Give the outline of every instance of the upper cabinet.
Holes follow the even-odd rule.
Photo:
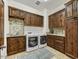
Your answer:
[[[26,16],[24,20],[25,22],[25,26],[34,26],[39,27],[43,27],[43,16],[41,16],[34,14],[30,13],[26,13],[26,15],[24,16]]]
[[[31,13],[23,11],[20,10],[15,8],[9,7],[9,16],[11,17],[15,17],[24,19],[24,25],[26,26],[30,26],[43,27],[43,16],[38,15]]]
[[[4,5],[3,0],[0,0],[0,46],[4,44]]]
[[[31,26],[38,26],[42,27],[43,25],[43,16],[36,15],[32,14],[31,17]]]
[[[78,17],[78,10],[77,12],[78,8],[78,0],[72,0],[65,4],[66,6],[66,18],[74,18]]]
[[[49,28],[58,27],[64,27],[65,22],[64,24],[65,18],[65,10],[64,9],[62,10],[57,12],[49,16]]]
[[[9,7],[9,16],[12,17],[20,18],[24,18],[25,16],[25,12],[15,8]]]
[[[31,18],[31,14],[27,12],[25,13],[24,24],[26,26],[30,26]]]

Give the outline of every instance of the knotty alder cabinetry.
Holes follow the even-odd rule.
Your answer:
[[[15,8],[9,7],[9,16],[11,17],[15,17],[24,19],[24,22],[25,26],[30,26],[43,27],[43,16],[38,15],[28,12],[23,11]]]
[[[57,12],[49,16],[49,28],[58,27],[64,27],[65,25],[64,21],[65,23],[65,9],[62,10]]]
[[[4,18],[3,20],[4,16],[4,5],[3,0],[0,0],[0,46],[4,44]]]
[[[75,59],[77,58],[78,52],[78,33],[77,35],[78,28],[77,27],[78,23],[76,22],[79,22],[75,19],[74,21],[74,19],[70,20],[72,19],[66,21],[66,29],[67,27],[66,32],[66,36],[65,47],[66,45],[65,51],[66,55],[67,55]]]
[[[72,0],[65,4],[66,5],[66,9],[65,7],[66,11],[65,14],[66,12],[66,18],[74,18],[78,17],[78,0]]]
[[[78,5],[78,0],[72,0],[64,5],[66,5],[66,29],[65,27],[66,31],[66,37],[65,44],[66,48],[65,46],[65,51],[66,55],[70,56],[71,57],[73,58],[71,59],[77,59],[78,57],[78,20],[77,16],[78,18],[78,13],[77,8],[78,10],[77,3]]]
[[[7,51],[8,55],[12,55],[26,50],[26,41],[25,36],[19,36],[17,37],[8,37],[7,40]]]
[[[47,45],[63,53],[65,53],[65,37],[52,35],[48,35],[47,38],[48,38],[47,41]]]

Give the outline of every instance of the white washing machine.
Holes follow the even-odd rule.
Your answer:
[[[39,48],[41,48],[47,46],[47,35],[40,35],[39,38]]]
[[[27,35],[26,36],[26,51],[31,51],[37,49],[38,49],[38,38],[39,38],[37,34],[29,34]]]

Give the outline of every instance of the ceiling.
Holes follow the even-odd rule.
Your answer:
[[[64,4],[66,0],[49,0],[46,2],[45,2],[42,0],[39,1],[41,1],[40,4],[39,3],[38,1],[39,6],[38,4],[37,6],[35,3],[37,3],[35,2],[39,0],[37,0],[13,0],[19,2],[25,5],[27,5],[36,9],[41,10],[46,9],[51,10],[59,6],[60,5]]]

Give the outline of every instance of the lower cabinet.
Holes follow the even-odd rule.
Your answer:
[[[65,37],[52,35],[48,35],[47,37],[48,37],[47,41],[47,45],[63,53],[65,53]]]
[[[76,19],[69,19],[71,20],[67,20],[66,23],[66,36],[65,47],[66,45],[65,51],[66,55],[70,56],[71,58],[76,59],[78,58],[78,20]]]
[[[26,50],[26,41],[25,36],[19,36],[17,37],[8,37],[7,40],[7,53],[8,55],[12,55]]]
[[[54,48],[54,36],[50,35],[48,35],[47,38],[47,45],[53,48]]]
[[[54,43],[55,47],[54,48],[63,53],[65,53],[65,37],[56,36],[55,42]]]

